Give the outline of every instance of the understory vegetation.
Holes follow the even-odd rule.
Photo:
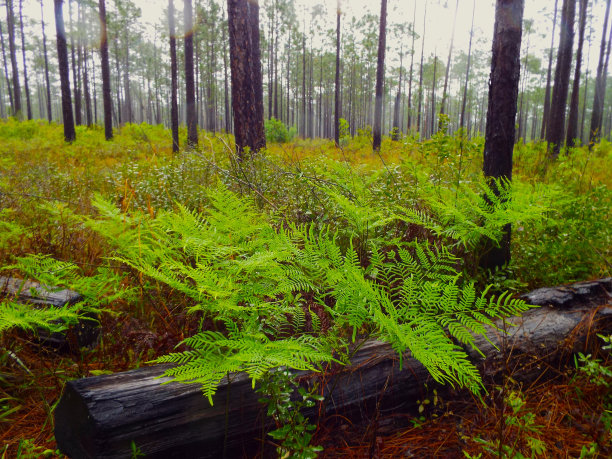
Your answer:
[[[0,301],[0,417],[5,454],[53,455],[52,413],[66,379],[129,369],[152,361],[178,363],[168,373],[179,381],[200,383],[211,404],[218,382],[231,372],[245,371],[258,387],[277,426],[271,437],[282,456],[314,457],[320,450],[309,442],[325,444],[324,431],[282,409],[295,384],[285,372],[269,372],[275,368],[318,370],[329,362],[347,364],[360,344],[371,337],[389,342],[401,358],[407,350],[426,367],[436,381],[470,389],[476,399],[486,397],[478,371],[465,354],[487,325],[496,329],[495,319],[520,314],[530,307],[513,295],[537,287],[608,276],[612,271],[612,190],[612,145],[604,140],[591,150],[576,146],[551,163],[543,143],[518,144],[515,149],[513,183],[497,182],[498,197],[481,175],[483,139],[441,132],[424,141],[408,136],[395,143],[385,138],[380,154],[372,154],[369,133],[342,137],[340,149],[327,140],[302,140],[275,119],[266,124],[269,149],[238,162],[230,136],[201,131],[201,149],[172,154],[169,133],[161,126],[127,124],[107,143],[102,129],[77,127],[77,141],[65,146],[60,125],[0,120],[0,275],[25,278],[80,292],[84,301],[61,310],[35,309],[8,299]],[[504,389],[504,402],[509,407],[507,439],[465,427],[465,451],[506,451],[506,457],[538,456],[553,450],[530,408],[528,397],[518,386]],[[70,355],[50,356],[30,336],[39,329],[61,330],[93,312],[101,319],[102,339],[96,349],[72,349]],[[483,272],[478,265],[488,240],[499,241],[507,224],[512,224],[512,262],[497,272]],[[573,377],[601,396],[612,381],[606,361],[583,357]],[[609,393],[598,409],[607,437],[591,438],[582,457],[595,456],[610,439]],[[301,388],[303,405],[318,403],[318,396]],[[27,406],[40,405],[38,422],[32,423]],[[414,430],[430,421],[415,419]]]

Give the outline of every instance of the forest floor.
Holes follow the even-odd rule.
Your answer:
[[[91,275],[111,252],[108,242],[84,226],[76,215],[98,215],[91,202],[96,192],[106,197],[126,213],[138,210],[153,217],[163,209],[173,209],[179,203],[194,210],[208,205],[202,189],[223,180],[244,194],[251,192],[264,211],[295,223],[321,221],[339,230],[339,240],[347,218],[329,196],[321,193],[321,184],[335,183],[350,196],[369,196],[366,207],[380,201],[412,203],[442,224],[472,218],[464,207],[479,196],[461,188],[477,182],[481,167],[482,139],[467,139],[441,134],[423,143],[411,137],[393,144],[386,138],[380,155],[372,154],[369,138],[344,139],[341,150],[324,140],[294,142],[270,146],[268,158],[255,159],[251,170],[236,168],[225,136],[201,133],[203,151],[172,156],[168,131],[158,126],[126,125],[112,142],[105,142],[102,130],[78,127],[76,142],[66,147],[62,141],[61,126],[32,122],[0,121],[0,258],[1,275],[24,277],[14,264],[26,254],[45,254],[77,264],[85,275]],[[325,448],[319,457],[434,457],[455,458],[502,457],[612,457],[612,362],[603,350],[590,359],[568,358],[561,367],[549,368],[535,381],[518,383],[509,372],[501,381],[486,382],[487,393],[480,402],[463,389],[448,396],[424,396],[418,412],[386,411],[367,413],[359,422],[337,415],[318,420],[313,442]],[[514,179],[521,192],[532,193],[526,201],[539,203],[543,219],[514,223],[512,265],[502,272],[485,274],[477,272],[477,260],[467,248],[473,235],[457,225],[447,232],[411,225],[386,228],[391,237],[418,238],[452,243],[465,271],[481,287],[488,285],[517,294],[539,287],[609,276],[611,271],[612,146],[605,141],[592,152],[579,148],[550,165],[541,143],[516,146]],[[58,350],[43,346],[31,333],[18,329],[0,330],[0,458],[59,457],[53,433],[53,412],[67,380],[134,369],[157,357],[172,352],[176,344],[199,329],[199,318],[187,313],[189,302],[185,297],[164,290],[148,294],[141,276],[132,272],[128,282],[138,292],[136,298],[115,300],[100,316],[101,340],[94,349],[78,348],[68,332],[68,349]],[[460,211],[446,219],[444,203],[453,202]],[[362,238],[387,237],[373,229]],[[463,240],[450,240],[458,234]]]

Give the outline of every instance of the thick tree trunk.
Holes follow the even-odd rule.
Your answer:
[[[254,113],[254,117],[251,121],[252,125],[250,130],[251,134],[251,140],[249,145],[253,153],[266,148],[266,144],[264,124],[263,82],[261,63],[260,42],[259,19],[259,0],[248,0],[248,23],[249,27],[251,51],[250,53],[251,59],[250,63],[251,67],[251,88],[253,93]]]
[[[380,151],[382,135],[382,115],[383,93],[383,89],[385,73],[386,30],[387,0],[381,0],[381,6],[377,62],[376,78],[375,101],[375,108],[373,132],[373,151]]]
[[[171,70],[171,122],[172,144],[172,149],[173,153],[177,153],[179,150],[179,139],[178,104],[177,100],[178,94],[178,69],[176,51],[175,16],[174,0],[169,0],[168,11],[169,36],[170,46]]]
[[[110,78],[110,72],[108,46],[105,0],[99,0],[99,7],[100,31],[101,35],[100,40],[100,50],[102,81],[102,89],[104,112],[104,118],[105,138],[107,141],[113,139],[112,122],[112,104]]]
[[[184,0],[184,47],[186,103],[186,121],[188,134],[187,139],[188,147],[193,148],[197,147],[198,143],[197,122],[197,117],[195,101],[194,66],[193,33],[193,12],[191,0]]]
[[[556,158],[558,155],[565,139],[564,133],[565,125],[565,116],[571,69],[572,54],[574,33],[574,21],[576,0],[563,0],[560,28],[561,32],[553,90],[546,137],[549,148],[549,155]]]
[[[515,133],[515,125],[520,68],[520,54],[524,0],[497,0],[491,65],[484,151],[483,172],[487,178],[512,180],[512,161]],[[491,242],[486,245],[480,264],[484,268],[494,270],[510,261],[510,244],[511,228],[508,224],[504,229],[504,235],[498,246]],[[498,191],[494,186],[494,192]]]
[[[551,46],[549,54],[549,58],[547,74],[547,78],[543,111],[542,127],[541,128],[540,139],[545,139],[546,131],[548,124],[550,105],[551,80],[552,70],[552,63],[554,48],[554,41],[555,35],[558,0],[555,0],[552,31]]]
[[[586,20],[586,16],[588,5],[588,0],[580,0],[579,31],[579,35],[575,69],[571,96],[566,139],[566,143],[568,147],[572,147],[576,145],[576,141],[578,137],[579,96],[582,58]]]
[[[67,46],[62,7],[63,5],[63,0],[54,0],[56,29],[57,35],[57,46],[60,78],[61,82],[62,106],[63,121],[64,127],[64,137],[66,142],[71,142],[76,139],[76,135],[72,107],[69,77],[69,67]]]
[[[27,119],[30,120],[32,119],[32,112],[30,94],[28,77],[26,55],[26,47],[24,30],[23,21],[23,16],[22,12],[23,8],[23,0],[20,0],[19,7],[20,25],[20,29],[22,49],[22,55],[24,74],[24,88],[26,97],[26,101]]]
[[[9,43],[9,48],[12,70],[12,80],[14,104],[14,108],[13,115],[20,119],[22,116],[21,93],[21,88],[19,78],[19,73],[16,54],[15,32],[14,23],[14,17],[13,0],[6,0],[7,18],[7,24]]]
[[[69,381],[55,412],[55,434],[60,450],[72,457],[94,457],[117,458],[130,456],[133,442],[149,458],[192,458],[253,456],[262,433],[262,408],[248,378],[243,374],[232,374],[229,381],[222,381],[211,406],[203,396],[198,385],[171,383],[168,378],[160,378],[166,366],[155,366],[122,373]],[[523,296],[527,302],[543,306],[508,321],[508,336],[492,330],[489,334],[490,342],[479,336],[474,341],[485,357],[473,350],[469,351],[471,360],[478,365],[484,380],[500,379],[510,364],[514,368],[513,377],[523,381],[530,381],[557,367],[573,363],[566,344],[574,351],[586,352],[586,340],[596,332],[608,333],[612,332],[612,319],[600,306],[609,302],[608,290],[612,289],[612,277],[598,281],[584,282],[562,287],[538,289]],[[366,341],[356,353],[348,367],[328,369],[324,374],[302,372],[297,375],[304,386],[321,380],[325,398],[323,412],[357,419],[370,409],[393,407],[396,412],[416,412],[417,401],[422,400],[425,383],[440,394],[449,391],[449,387],[434,383],[424,367],[407,353],[403,358],[403,368],[400,372],[397,353],[386,344],[376,341]],[[302,413],[316,420],[320,407],[316,406]],[[511,349],[511,359],[498,348]]]

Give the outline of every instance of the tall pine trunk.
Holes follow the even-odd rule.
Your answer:
[[[341,18],[340,1],[338,0],[337,10],[336,15],[337,15],[336,34],[336,52],[335,75],[335,83],[334,106],[334,139],[336,146],[339,146],[339,140],[340,128],[339,124],[340,116],[340,32]]]
[[[380,149],[382,136],[381,130],[383,95],[383,87],[384,83],[385,69],[386,33],[387,0],[381,0],[381,6],[377,62],[375,99],[375,108],[373,134],[373,151],[379,151]]]
[[[595,83],[595,90],[589,136],[589,150],[598,141],[601,135],[602,122],[603,118],[603,108],[605,95],[606,67],[606,39],[610,7],[610,0],[607,0],[603,31],[600,48],[600,52]],[[608,56],[610,47],[608,42]],[[612,32],[612,27],[610,28]]]
[[[194,66],[193,33],[193,13],[191,0],[184,0],[184,49],[186,106],[187,142],[189,147],[194,148],[198,146],[197,117],[195,99]]]
[[[441,103],[440,114],[444,114],[447,96],[448,83],[451,63],[451,58],[453,49],[454,41],[454,37],[457,15],[459,4],[459,0],[457,0],[453,22],[449,51],[447,59],[446,70],[443,91],[442,99]]]
[[[546,135],[546,139],[549,146],[549,154],[555,158],[558,156],[564,140],[565,116],[571,69],[572,53],[574,32],[574,21],[576,0],[563,0],[560,29],[561,33],[552,96],[549,118]]]
[[[14,25],[14,19],[13,0],[6,0],[7,18],[7,24],[9,43],[9,48],[12,70],[12,80],[14,103],[13,115],[20,119],[22,116],[21,93],[21,88],[19,78],[19,73],[16,54],[15,34]]]
[[[67,46],[62,7],[63,0],[54,0],[56,29],[57,35],[57,46],[62,99],[62,109],[64,129],[64,137],[66,142],[70,142],[75,141],[76,137],[71,98],[69,76],[69,67]]]
[[[471,57],[472,43],[474,28],[474,21],[476,4],[476,0],[474,0],[473,7],[472,19],[470,31],[470,36],[468,50],[468,57],[466,69],[466,74],[465,78],[463,95],[462,100],[460,120],[460,129],[464,127],[465,119],[465,112],[466,108],[469,79],[471,63]]]
[[[422,112],[423,92],[423,74],[424,52],[424,48],[426,27],[427,5],[427,0],[425,0],[423,22],[423,28],[422,45],[420,61],[419,85],[418,94],[417,122],[417,130],[423,138],[422,132],[421,123]]]
[[[107,141],[113,139],[112,120],[112,102],[111,95],[110,72],[108,45],[108,40],[106,16],[105,0],[99,0],[99,7],[100,33],[100,51],[102,82],[102,90],[104,113],[104,120],[105,138]]]
[[[566,142],[569,147],[575,146],[578,135],[579,98],[580,84],[581,68],[585,29],[586,21],[586,16],[588,4],[588,0],[580,0],[579,31],[578,47],[576,57],[576,62],[571,97],[567,131]]]
[[[555,35],[558,0],[555,0],[552,31],[551,46],[549,54],[549,58],[547,74],[547,78],[543,111],[542,125],[541,130],[540,136],[543,140],[545,137],[546,131],[548,123],[550,106],[551,81],[552,69],[552,63],[554,48],[554,43]]]
[[[26,97],[26,101],[27,119],[30,120],[32,119],[32,112],[30,94],[28,77],[26,55],[26,49],[22,9],[23,11],[23,0],[20,0],[19,7],[20,25],[20,29],[22,49],[22,56],[24,72],[24,88]]]
[[[5,78],[7,87],[7,91],[9,95],[9,99],[11,111],[14,116],[15,110],[12,86],[9,76],[8,69],[5,46],[4,38],[2,28],[2,23],[0,20],[0,42],[2,50],[4,73]]]
[[[520,70],[520,54],[524,0],[497,0],[493,41],[491,68],[484,151],[483,172],[487,178],[493,179],[512,180],[512,163]],[[510,261],[510,248],[511,228],[509,224],[504,227],[504,233],[498,245],[491,241],[486,244],[480,262],[483,268],[493,270],[501,267]],[[490,182],[495,193],[500,193],[494,182]]]
[[[178,94],[178,69],[176,51],[175,13],[174,0],[169,0],[168,11],[169,36],[170,46],[171,70],[171,122],[172,144],[172,149],[173,153],[177,153],[179,150],[179,132],[178,109],[178,104],[177,100]]]
[[[259,22],[259,4],[258,0],[248,0],[249,28],[250,35],[251,57],[251,77],[252,81],[251,88],[253,93],[254,111],[255,116],[252,121],[250,146],[252,151],[256,152],[266,147],[264,123],[263,83],[263,78],[261,64],[260,39]]]

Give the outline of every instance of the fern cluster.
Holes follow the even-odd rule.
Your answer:
[[[371,244],[365,261],[351,244],[343,249],[337,240],[337,233],[324,226],[288,224],[277,226],[264,214],[256,210],[249,198],[240,197],[220,185],[206,194],[209,205],[202,213],[179,207],[177,211],[159,212],[155,219],[141,213],[126,215],[101,198],[95,199],[101,218],[88,220],[87,224],[116,243],[114,260],[127,264],[153,281],[162,283],[192,299],[189,311],[213,320],[216,330],[205,330],[182,342],[189,350],[164,356],[157,361],[178,364],[166,373],[181,382],[198,382],[210,401],[220,380],[230,372],[245,371],[255,382],[275,366],[315,370],[322,363],[341,358],[353,341],[375,337],[389,342],[402,358],[406,350],[424,364],[436,380],[478,389],[481,378],[461,345],[474,345],[474,334],[484,334],[486,325],[493,327],[496,318],[520,313],[528,307],[524,302],[505,297],[487,299],[486,293],[477,294],[473,284],[463,281],[457,267],[458,260],[445,248],[417,242],[398,242],[393,245]],[[334,198],[353,213],[352,221],[359,227],[361,209],[335,193]],[[323,309],[332,326],[324,331],[320,329],[321,315]],[[380,213],[381,221],[371,221],[370,226],[382,226],[390,218]]]

